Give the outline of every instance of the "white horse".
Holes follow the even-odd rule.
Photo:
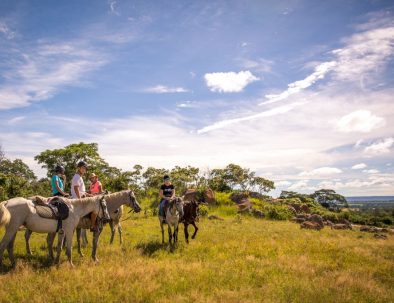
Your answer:
[[[183,215],[183,201],[181,198],[177,197],[169,201],[167,201],[167,208],[165,211],[166,216],[165,217],[161,217],[159,213],[159,218],[162,236],[162,243],[164,243],[164,229],[163,225],[166,223],[168,226],[169,243],[171,244],[172,240],[173,237],[174,239],[174,244],[177,242],[178,238],[178,229],[179,219],[184,216]],[[174,230],[173,234],[170,226],[173,226]]]
[[[119,213],[118,209],[122,208],[123,205],[128,205],[137,213],[141,211],[141,208],[135,196],[133,191],[129,190],[118,192],[105,195],[105,200],[107,203],[107,208],[109,215],[109,222],[110,224],[119,217]],[[76,229],[77,238],[77,242],[78,252],[80,256],[84,256],[81,250],[81,239],[82,229],[89,229],[91,225],[90,217],[85,217],[80,220]],[[93,261],[98,261],[97,256],[97,250],[99,238],[103,229],[101,225],[98,232],[94,232],[93,238],[92,257]],[[53,233],[48,235],[47,241],[48,243],[48,253],[51,254],[53,242],[56,235],[57,234]],[[26,230],[25,236],[27,253],[31,254],[29,242],[30,237],[32,232],[30,230]],[[112,232],[111,243],[113,239],[114,229],[111,224],[111,230]]]
[[[12,265],[15,265],[15,260],[13,252],[13,248],[16,234],[20,226],[24,225],[27,229],[41,233],[56,233],[57,227],[57,220],[43,218],[38,215],[34,203],[30,200],[19,197],[6,201],[1,204],[0,218],[0,222],[6,226],[6,232],[0,244],[0,267],[2,264],[3,254],[5,249],[7,248]],[[73,266],[72,259],[72,239],[74,231],[77,226],[80,219],[87,214],[91,212],[95,213],[100,217],[109,217],[104,196],[97,196],[93,197],[80,199],[63,199],[69,207],[69,217],[63,221],[63,229],[64,233],[59,233],[59,240],[57,250],[56,263],[59,263],[62,244],[65,236],[66,238],[66,252],[70,265]]]

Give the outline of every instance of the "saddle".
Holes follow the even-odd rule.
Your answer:
[[[61,197],[45,198],[39,196],[35,196],[32,200],[35,205],[36,211],[39,216],[43,218],[56,220],[58,221],[57,228],[56,232],[62,231],[62,221],[68,218],[69,214],[69,207]]]

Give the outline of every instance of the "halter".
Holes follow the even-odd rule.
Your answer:
[[[110,218],[107,217],[105,213],[106,205],[105,197],[104,196],[100,198],[99,209],[99,213],[97,217],[97,223],[100,229],[104,226],[103,225],[109,222]],[[100,212],[101,209],[102,215],[103,216],[99,216]]]

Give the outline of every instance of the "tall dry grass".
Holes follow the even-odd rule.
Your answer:
[[[175,248],[160,243],[161,237],[158,220],[153,217],[136,216],[131,220],[123,222],[124,234],[124,246],[120,246],[117,240],[113,246],[109,245],[109,231],[107,227],[102,235],[99,251],[100,264],[94,264],[88,257],[80,258],[74,249],[75,269],[70,269],[63,254],[60,268],[50,266],[46,258],[45,235],[33,234],[32,239],[33,258],[25,257],[23,233],[19,234],[16,241],[17,266],[13,271],[8,268],[0,274],[0,302],[7,302],[160,302],[390,302],[394,296],[394,235],[387,240],[374,239],[372,235],[354,231],[333,231],[327,228],[319,232],[299,229],[298,225],[289,222],[260,220],[246,217],[223,216],[225,212],[220,212],[225,221],[203,219],[198,224],[200,228],[197,239],[186,245],[180,229],[180,241]],[[90,246],[84,250],[86,255],[90,255]]]

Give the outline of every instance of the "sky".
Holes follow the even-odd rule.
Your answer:
[[[76,1],[0,0],[0,144],[7,157],[23,159],[40,178],[46,174],[34,160],[34,156],[47,149],[58,149],[75,142],[98,143],[100,155],[111,165],[128,171],[136,164],[167,168],[190,165],[205,170],[224,167],[231,162],[254,170],[258,175],[275,181],[276,190],[270,194],[277,195],[283,190],[310,193],[321,188],[331,188],[346,196],[375,195],[394,195],[394,1],[375,0],[212,1],[145,1],[107,0]]]

